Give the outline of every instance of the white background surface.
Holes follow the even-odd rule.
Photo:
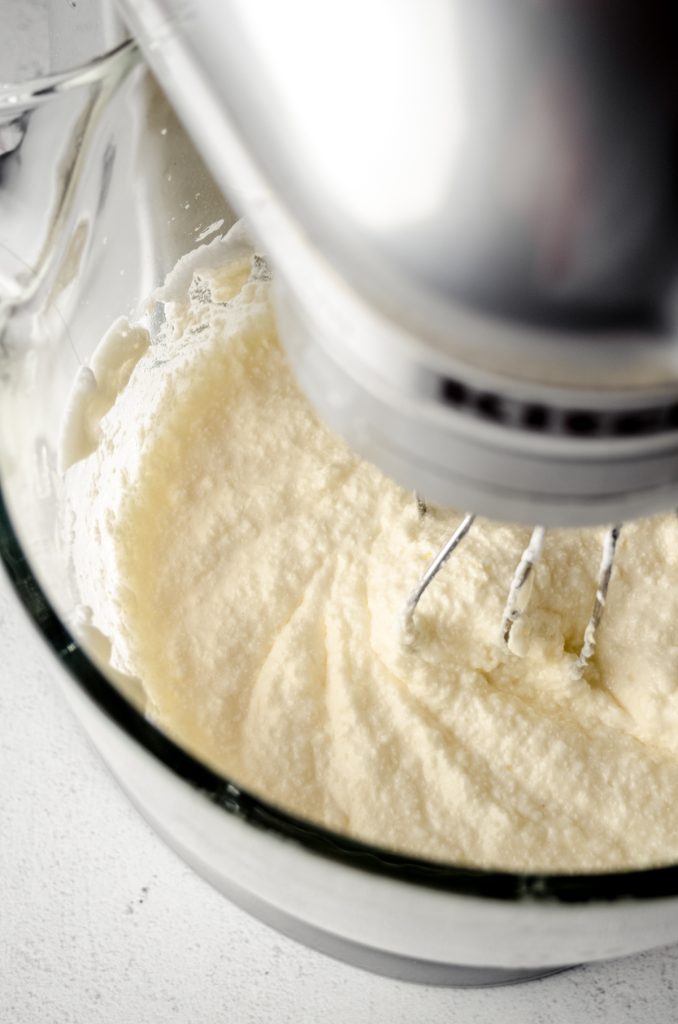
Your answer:
[[[0,1024],[209,1024],[370,1022],[377,1024],[559,1024],[670,1024],[678,1019],[678,946],[609,964],[581,968],[545,980],[507,988],[479,990],[444,990],[394,982],[339,964],[277,935],[235,908],[192,873],[154,835],[120,793],[73,718],[50,672],[49,658],[23,616],[0,571]]]

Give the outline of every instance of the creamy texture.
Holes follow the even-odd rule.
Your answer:
[[[550,531],[535,575],[530,607],[513,632],[520,657],[499,645],[500,622],[509,583],[530,531],[480,520],[425,594],[415,615],[413,644],[403,644],[399,626],[404,599],[435,552],[461,520],[455,511],[432,509],[421,519],[413,496],[361,460],[319,422],[292,377],[275,334],[265,266],[237,230],[184,260],[159,296],[166,319],[158,338],[147,349],[140,331],[119,322],[105,341],[121,390],[97,404],[91,382],[73,405],[66,435],[75,464],[66,474],[75,512],[74,561],[90,627],[111,639],[113,668],[141,680],[152,715],[168,732],[234,780],[292,812],[358,838],[414,854],[480,866],[536,870],[601,870],[678,860],[678,522],[675,515],[625,526],[593,663],[582,680],[572,672],[594,596],[602,531]],[[123,363],[113,354],[125,344]]]

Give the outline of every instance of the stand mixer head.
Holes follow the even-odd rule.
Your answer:
[[[475,513],[537,526],[510,589],[502,631],[506,642],[523,607],[545,527],[613,523],[668,508],[678,502],[678,354],[675,293],[678,276],[678,14],[669,2],[533,3],[378,0],[327,7],[302,0],[248,4],[241,0],[119,0],[119,7],[219,182],[248,218],[279,272],[277,307],[281,335],[302,385],[322,416],[360,453],[427,500],[470,510],[460,529],[465,536]],[[619,529],[608,532],[582,665],[593,650]],[[451,538],[406,604],[410,620],[419,597],[460,538]]]
[[[149,60],[222,185],[250,220],[283,279],[278,300],[282,335],[302,383],[321,413],[357,450],[425,498],[506,519],[554,526],[602,523],[650,513],[678,501],[678,359],[674,297],[678,266],[677,87],[678,17],[670,3],[521,3],[384,0],[319,7],[309,2],[247,4],[241,0],[119,0]]]

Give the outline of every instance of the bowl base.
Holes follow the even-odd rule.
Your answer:
[[[242,909],[287,937],[319,952],[357,968],[397,980],[418,984],[464,988],[512,985],[539,979],[571,969],[577,965],[520,969],[516,968],[483,967],[443,963],[412,958],[384,951],[337,936],[301,921],[262,903],[248,893],[229,891],[226,897]],[[197,865],[193,865],[199,873],[204,874]]]
[[[138,803],[125,787],[126,791],[141,814],[173,850],[208,883],[238,907],[290,939],[330,957],[366,971],[406,982],[429,985],[455,987],[486,987],[517,984],[547,977],[580,966],[575,964],[557,966],[522,968],[484,967],[444,963],[413,958],[385,951],[338,936],[301,920],[273,906],[217,875],[212,869],[175,839],[163,826]]]

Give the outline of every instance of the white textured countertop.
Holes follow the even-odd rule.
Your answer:
[[[380,1024],[490,1024],[600,1024],[668,1024],[678,1018],[678,946],[623,961],[578,969],[541,981],[503,989],[451,990],[420,987],[377,977],[333,961],[285,939],[232,906],[179,861],[150,830],[121,794],[74,720],[50,672],[49,659],[13,599],[4,576],[0,575],[0,1023],[8,1024],[169,1024],[173,1022],[303,1024],[323,1021]]]

